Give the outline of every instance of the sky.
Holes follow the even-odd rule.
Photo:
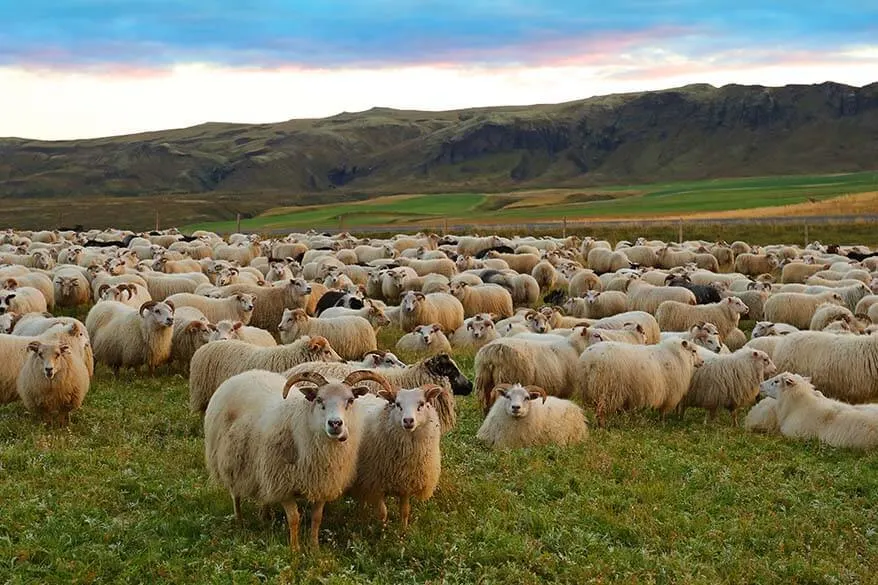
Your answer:
[[[435,110],[482,106],[562,102],[613,93],[670,88],[692,83],[780,85],[832,81],[861,86],[878,81],[878,0],[817,1],[809,0],[610,0],[602,2],[565,0],[49,0],[0,0],[0,135],[44,139],[86,138],[189,126],[209,121],[260,123],[331,115],[377,107]]]

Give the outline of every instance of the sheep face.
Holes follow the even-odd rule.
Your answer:
[[[529,386],[525,388],[520,384],[516,384],[511,386],[505,385],[498,386],[495,390],[500,398],[504,398],[504,410],[509,417],[516,418],[524,418],[529,414],[531,407],[533,401],[541,398],[544,403],[546,399],[546,392],[535,386]]]
[[[430,325],[423,325],[415,328],[415,333],[420,336],[422,345],[425,347],[429,347],[436,337],[438,333],[441,333],[441,327],[437,324],[432,324]]]
[[[407,365],[391,352],[377,351],[373,351],[365,354],[362,362],[364,367],[369,369],[382,368],[402,368]]]
[[[414,312],[419,304],[420,303],[425,301],[425,296],[421,293],[414,291],[409,291],[404,296],[401,303],[402,310],[406,312]]]
[[[216,341],[233,339],[237,339],[239,330],[243,327],[243,323],[239,321],[233,322],[229,320],[223,320],[213,326],[211,330],[210,341]]]
[[[472,319],[467,325],[467,329],[474,340],[479,340],[485,337],[490,330],[494,329],[494,324],[492,320],[476,319]]]
[[[140,306],[139,313],[143,318],[153,322],[159,328],[168,327],[173,326],[174,320],[174,310],[173,305],[168,302],[163,302],[149,301]]]
[[[287,332],[303,323],[307,322],[309,318],[306,312],[302,309],[285,309],[281,321],[278,326],[278,330]]]
[[[63,297],[68,297],[72,295],[75,289],[79,288],[79,281],[77,278],[69,277],[57,277],[55,281],[59,288]]]
[[[302,278],[294,278],[289,281],[288,285],[293,292],[300,296],[302,296],[310,294],[312,290],[310,286],[307,281]]]
[[[726,298],[721,301],[731,308],[733,312],[742,315],[747,315],[749,309],[747,305],[739,298],[734,296]]]
[[[429,414],[434,404],[435,400],[443,390],[438,385],[429,385],[423,388],[401,389],[397,392],[380,391],[379,396],[386,399],[389,404],[391,421],[401,426],[405,431],[413,432],[420,426],[429,422],[430,418]]]
[[[788,372],[784,372],[773,377],[765,381],[760,384],[760,394],[766,396],[777,399],[785,392],[798,387],[806,386],[811,387],[810,378]]]
[[[454,395],[469,395],[472,391],[473,387],[471,382],[464,376],[455,362],[446,354],[443,353],[429,359],[425,363],[427,371],[433,376],[447,378]]]
[[[0,290],[0,315],[4,314],[11,310],[11,305],[14,300],[17,296],[15,292],[7,290]]]
[[[689,331],[692,339],[696,344],[714,353],[719,353],[722,348],[722,343],[719,338],[718,333],[714,325],[709,323],[700,323],[691,327]]]
[[[309,422],[312,431],[318,433],[322,430],[328,438],[342,442],[346,441],[349,435],[348,420],[351,414],[355,399],[367,393],[368,389],[363,386],[352,388],[342,383],[330,383],[318,388],[306,387],[298,387],[299,390],[311,404]]]
[[[248,313],[253,311],[255,304],[255,296],[251,294],[237,294],[236,297],[243,312]]]
[[[763,374],[766,376],[772,376],[776,371],[776,366],[767,353],[759,350],[751,350],[750,356],[754,361],[763,363]]]
[[[47,380],[51,380],[55,377],[61,365],[61,356],[70,354],[71,350],[70,346],[65,343],[42,343],[35,341],[29,344],[27,348],[29,352],[33,353],[36,359],[42,362],[43,372]]]
[[[11,334],[15,324],[16,318],[16,313],[12,312],[6,312],[0,316],[0,333],[7,334]]]
[[[330,345],[327,339],[321,336],[315,336],[310,338],[310,342],[308,348],[309,353],[311,356],[311,361],[334,362],[339,363],[344,361],[335,351]]]
[[[531,310],[526,313],[524,321],[528,329],[536,333],[545,333],[549,331],[551,327],[545,315],[539,312]]]
[[[774,323],[769,321],[761,321],[756,323],[753,329],[751,334],[751,338],[754,339],[761,337],[767,336],[776,335],[774,328]]]

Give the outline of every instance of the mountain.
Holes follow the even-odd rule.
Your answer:
[[[310,203],[382,193],[481,190],[494,191],[536,187],[624,184],[703,178],[853,171],[878,168],[878,83],[859,88],[833,83],[779,87],[693,85],[671,90],[613,95],[554,105],[484,108],[442,112],[404,111],[381,108],[325,118],[256,125],[209,123],[189,128],[98,139],[50,142],[11,138],[0,140],[0,199],[200,194],[202,201],[245,192],[257,212],[283,193],[284,200]]]

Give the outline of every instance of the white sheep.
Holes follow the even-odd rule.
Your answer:
[[[629,311],[643,311],[655,315],[662,304],[670,301],[685,305],[697,305],[697,300],[693,292],[685,288],[681,287],[655,286],[643,281],[635,280],[629,282],[627,290],[627,307]]]
[[[79,409],[89,389],[90,383],[89,372],[80,356],[76,354],[68,343],[59,341],[46,342],[32,341],[27,345],[28,355],[17,377],[16,388],[18,394],[27,410],[41,415],[46,422],[55,421],[62,425],[68,424],[70,413]]]
[[[382,526],[387,524],[386,496],[399,497],[400,507],[401,527],[404,532],[409,525],[412,497],[424,502],[432,496],[438,483],[441,470],[441,455],[440,446],[441,428],[435,404],[444,391],[442,387],[432,384],[412,389],[381,389],[377,397],[367,396],[356,402],[356,408],[362,411],[363,430],[358,459],[356,478],[348,491],[353,497],[376,506]]]
[[[255,295],[244,293],[239,293],[219,299],[210,298],[190,293],[182,293],[169,296],[166,300],[172,302],[176,308],[186,306],[196,308],[204,314],[211,323],[215,323],[224,320],[240,321],[246,325],[250,322],[255,306]]]
[[[234,339],[253,345],[264,347],[272,347],[277,346],[277,342],[273,336],[268,332],[259,328],[245,325],[240,321],[223,320],[214,324],[214,326],[211,337],[211,341]]]
[[[724,408],[730,411],[734,425],[737,426],[737,412],[740,407],[752,405],[759,393],[759,387],[766,377],[774,374],[777,369],[767,353],[758,350],[747,348],[728,354],[717,354],[704,350],[700,354],[703,360],[703,365],[697,369],[692,377],[689,388],[678,407],[681,417],[685,415],[685,410],[690,407],[704,408],[708,415],[705,421],[714,419],[718,409]]]
[[[738,325],[741,315],[746,315],[749,309],[738,297],[728,297],[719,302],[700,305],[691,305],[674,301],[667,301],[662,303],[656,312],[656,319],[661,329],[668,331],[676,331],[687,330],[693,325],[700,322],[710,322],[716,326],[721,340],[725,339]]]
[[[499,317],[511,317],[514,311],[513,306],[513,300],[510,292],[501,286],[494,284],[485,284],[473,286],[461,281],[451,282],[450,289],[451,294],[458,299],[463,307],[465,318],[481,313],[491,313]]]
[[[640,311],[630,311],[610,317],[593,321],[589,321],[589,326],[598,329],[624,329],[630,323],[640,324],[646,337],[646,344],[658,344],[661,338],[661,331],[655,318],[651,314]]]
[[[628,304],[628,298],[625,292],[617,291],[608,291],[588,290],[584,298],[572,297],[566,301],[563,307],[567,314],[577,318],[600,319],[626,312]]]
[[[223,287],[222,292],[223,297],[233,296],[237,294],[250,294],[254,296],[254,307],[249,324],[271,332],[276,332],[283,315],[285,309],[307,308],[312,292],[317,293],[317,285],[311,285],[300,277],[286,281],[279,281],[270,286],[263,287],[243,284],[237,284]]]
[[[826,330],[830,325],[840,322],[847,326],[848,330],[856,333],[861,334],[865,328],[849,309],[843,306],[837,305],[833,303],[826,303],[818,306],[813,316],[809,325],[809,329],[813,331],[819,331]]]
[[[801,330],[809,328],[812,319],[819,306],[825,303],[831,303],[839,305],[843,305],[843,298],[836,292],[825,292],[814,294],[781,292],[772,295],[765,303],[763,313],[765,320],[777,323],[786,323],[792,325]]]
[[[707,350],[713,353],[720,353],[722,349],[723,345],[719,337],[717,327],[711,323],[699,322],[691,326],[688,331],[680,332],[661,332],[661,339],[676,338],[686,339]]]
[[[459,349],[472,349],[476,350],[499,337],[494,323],[490,316],[477,315],[464,320],[463,324],[451,336],[449,340],[453,347]]]
[[[265,505],[281,503],[286,513],[292,552],[298,549],[299,514],[296,499],[303,498],[312,504],[310,542],[315,549],[325,503],[337,499],[356,477],[358,452],[360,447],[361,427],[358,412],[353,406],[355,399],[367,393],[367,388],[358,384],[365,380],[374,380],[391,389],[382,376],[370,371],[356,371],[340,382],[331,382],[313,372],[285,378],[279,374],[257,370],[245,372],[226,381],[216,392],[206,410],[204,422],[206,464],[212,478],[231,493],[236,518],[241,521],[241,497],[250,497]],[[295,386],[307,382],[317,387]]]
[[[440,293],[432,293],[427,295],[414,291],[408,291],[402,299],[399,317],[400,328],[405,332],[410,332],[417,326],[438,323],[444,331],[452,332],[462,325],[465,316],[464,307],[458,299],[450,294]]]
[[[31,287],[19,287],[13,290],[4,289],[0,291],[0,314],[7,312],[14,312],[21,315],[33,312],[42,313],[48,310],[46,299],[40,291]]]
[[[366,353],[377,349],[377,338],[374,330],[369,322],[361,316],[346,316],[326,319],[321,317],[317,318],[309,317],[303,309],[285,309],[278,327],[282,343],[290,343],[305,335],[325,337],[340,356],[346,360],[360,359]]]
[[[588,430],[583,412],[577,405],[570,401],[547,395],[544,389],[534,386],[529,386],[502,384],[494,388],[495,400],[485,419],[477,432],[477,438],[495,449],[510,449],[552,444],[565,446],[582,442],[588,437]]]
[[[434,355],[445,352],[449,354],[452,350],[451,345],[449,341],[442,331],[440,325],[435,324],[417,326],[412,332],[405,334],[397,341],[396,346],[398,350],[411,352],[420,355]]]
[[[771,434],[779,432],[776,410],[777,402],[774,398],[765,397],[754,405],[749,411],[744,421],[744,428],[751,432],[757,432]]]
[[[600,343],[589,347],[581,355],[574,374],[576,393],[584,403],[594,405],[597,419],[600,425],[604,426],[607,415],[621,410],[648,407],[659,410],[663,415],[676,408],[688,389],[695,369],[703,363],[695,345],[684,339],[667,339],[656,345],[639,346],[613,342]]]
[[[878,405],[853,405],[828,398],[815,391],[814,386],[809,378],[788,372],[784,372],[761,384],[762,393],[778,401],[773,405],[779,431],[786,437],[804,439],[816,438],[822,442],[835,447],[858,449],[872,449],[878,446]]]
[[[75,268],[57,270],[53,278],[54,294],[56,303],[62,307],[76,307],[88,304],[91,300],[91,292],[88,281],[84,274],[79,270]]]
[[[117,376],[121,367],[136,368],[145,364],[152,374],[156,367],[168,361],[171,357],[173,330],[174,310],[173,306],[163,302],[151,301],[136,309],[114,301],[100,301],[88,313],[85,324],[92,342],[96,360],[111,367]]]
[[[114,300],[135,308],[140,307],[142,304],[153,300],[148,290],[145,286],[139,284],[128,282],[130,283],[118,283],[113,285],[105,284],[100,285],[98,289],[98,300]]]

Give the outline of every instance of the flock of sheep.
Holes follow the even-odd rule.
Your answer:
[[[324,504],[348,494],[375,507],[382,522],[387,522],[386,496],[399,496],[402,529],[410,522],[410,498],[428,499],[436,488],[441,470],[440,437],[456,425],[455,395],[476,394],[485,418],[476,438],[495,449],[577,443],[587,439],[586,406],[601,426],[618,411],[649,408],[666,414],[700,407],[712,420],[719,409],[729,410],[736,425],[739,410],[751,407],[743,424],[748,430],[819,440],[834,446],[865,449],[878,447],[878,383],[878,259],[878,254],[860,246],[750,246],[743,242],[609,242],[586,238],[406,235],[380,240],[308,232],[269,241],[238,233],[225,239],[207,231],[184,236],[174,230],[137,234],[115,230],[76,232],[0,231],[0,403],[17,401],[49,422],[64,423],[84,402],[97,362],[113,370],[170,367],[189,373],[189,409],[204,416],[205,457],[210,476],[230,493],[239,520],[242,497],[285,508],[292,549],[298,548],[300,498],[311,503],[310,542],[316,547]],[[468,379],[449,354],[474,353],[475,380]],[[403,331],[394,348],[379,348],[377,332],[387,326]],[[89,310],[84,321],[52,315],[54,308]],[[742,315],[756,321],[750,340],[739,327]]]

